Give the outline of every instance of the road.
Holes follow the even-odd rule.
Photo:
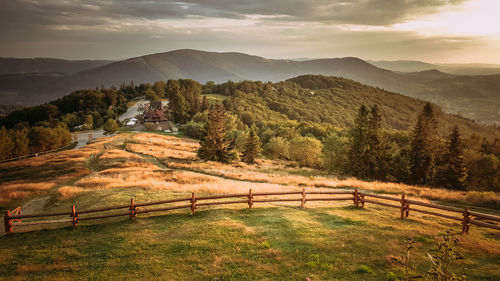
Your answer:
[[[104,136],[104,132],[103,129],[98,129],[98,130],[82,132],[77,132],[73,133],[73,135],[77,134],[78,139],[78,143],[75,147],[74,149],[78,149],[86,145],[89,140],[89,134],[92,134],[92,138],[94,139],[99,138]],[[144,104],[148,103],[148,101],[143,99],[141,99],[138,101],[133,105],[127,109],[127,111],[117,118],[121,122],[122,122],[126,119],[128,119],[134,117],[138,114],[138,110],[139,104]]]

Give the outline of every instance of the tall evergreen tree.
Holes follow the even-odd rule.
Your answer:
[[[435,118],[433,109],[430,103],[427,103],[424,107],[423,112],[418,117],[416,125],[413,132],[413,138],[411,143],[410,160],[410,167],[411,179],[414,184],[429,185],[433,185],[436,173],[436,146],[438,141],[437,138],[437,122]]]
[[[363,159],[366,153],[369,148],[367,143],[367,139],[369,127],[368,123],[369,119],[369,110],[364,104],[360,106],[354,123],[354,127],[350,130],[349,135],[350,139],[349,162],[349,169],[354,176],[361,177],[366,177],[368,173],[368,169],[365,164]]]
[[[201,110],[202,112],[209,109],[209,105],[208,100],[206,96],[207,95],[203,95],[201,106]]]
[[[178,92],[174,92],[170,103],[169,104],[170,108],[172,111],[174,119],[174,121],[181,123],[186,123],[189,119],[189,113],[190,105],[182,94],[182,93]]]
[[[463,152],[463,147],[461,135],[459,128],[456,126],[454,126],[448,140],[447,146],[447,150],[444,155],[443,160],[443,164],[440,170],[439,176],[440,184],[441,185],[447,188],[454,189],[464,189],[464,184],[467,177],[467,171],[464,159]]]
[[[259,138],[256,132],[256,128],[254,124],[250,129],[249,137],[248,138],[245,144],[244,149],[242,156],[242,160],[247,163],[251,164],[255,163],[256,158],[260,156],[261,154],[261,143]]]
[[[367,168],[367,177],[380,180],[387,180],[390,170],[391,155],[390,152],[391,147],[389,142],[383,131],[382,124],[382,117],[377,105],[374,105],[371,109],[368,122],[367,141],[368,148],[365,155],[362,160]]]
[[[232,147],[234,147],[229,139],[226,138],[228,131],[226,127],[226,116],[224,108],[221,104],[217,103],[210,108],[208,116],[208,121],[205,126],[205,133],[202,137],[200,143],[200,147],[198,151],[198,155],[201,159],[213,161],[226,162],[224,163],[230,162],[236,158],[236,154]]]

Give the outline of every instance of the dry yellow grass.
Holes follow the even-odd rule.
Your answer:
[[[95,142],[80,149],[57,152],[24,159],[17,161],[4,163],[0,164],[0,192],[2,195],[0,198],[0,204],[7,204],[13,200],[26,199],[44,193],[58,185],[66,183],[91,174],[91,172],[87,166],[85,161],[89,160],[91,155],[99,153],[103,148],[104,144],[114,140],[114,138],[102,138]]]
[[[174,159],[191,161],[196,160],[196,152],[199,147],[198,142],[188,138],[182,138],[170,136],[165,136],[146,133],[142,133],[134,136],[133,139],[134,143],[127,144],[127,149],[135,152],[144,154],[163,159],[169,158]]]
[[[27,198],[36,193],[40,193],[42,191],[48,190],[54,187],[56,184],[52,182],[26,182],[17,180],[19,181],[5,182],[0,185],[0,194],[3,194],[0,198],[0,204],[4,204],[9,202],[14,199],[23,199]]]
[[[12,199],[26,198],[41,191],[50,189],[59,184],[66,184],[70,181],[80,179],[59,190],[60,199],[64,199],[79,193],[84,190],[120,188],[140,188],[158,190],[168,190],[184,192],[237,193],[246,193],[251,187],[256,192],[278,190],[298,190],[303,187],[310,188],[331,188],[356,187],[361,189],[398,194],[405,193],[414,198],[423,198],[431,200],[440,200],[475,203],[480,204],[487,201],[489,205],[500,205],[500,195],[495,193],[467,192],[455,191],[387,182],[371,182],[359,180],[354,178],[346,179],[324,176],[304,176],[295,174],[297,169],[284,167],[286,163],[265,160],[256,165],[248,165],[244,163],[225,164],[216,162],[207,162],[197,159],[196,154],[199,144],[192,139],[146,133],[138,133],[131,138],[132,142],[126,145],[127,151],[120,149],[104,149],[104,145],[122,145],[125,139],[123,136],[101,139],[81,149],[57,153],[11,163],[9,168],[17,167],[27,172],[37,168],[44,172],[54,166],[62,170],[49,180],[45,178],[39,181],[33,180],[4,182],[0,190],[7,194],[0,201],[7,202]],[[161,160],[167,166],[178,170],[163,169],[152,163],[140,154],[149,155]],[[90,160],[91,165],[97,169],[93,174],[86,165],[91,155],[100,154],[99,158]]]
[[[465,202],[477,204],[483,203],[488,206],[495,206],[500,207],[500,194],[492,192],[462,191],[456,191],[440,188],[432,188],[424,186],[419,186],[390,182],[366,181],[354,178],[344,179],[339,179],[334,177],[314,176],[309,177],[290,174],[285,171],[293,172],[293,169],[287,169],[283,167],[284,172],[274,172],[270,173],[257,171],[259,170],[272,169],[276,168],[275,163],[270,162],[259,165],[249,165],[242,163],[232,164],[225,164],[213,162],[204,162],[180,163],[171,161],[166,163],[168,167],[183,169],[191,169],[198,170],[202,172],[227,178],[239,180],[270,183],[274,184],[298,186],[309,187],[325,187],[329,188],[356,187],[361,189],[382,192],[400,194],[405,193],[411,196],[433,200]]]
[[[58,199],[60,200],[64,200],[74,196],[80,193],[85,191],[85,189],[77,187],[71,186],[64,186],[58,189],[59,196]]]

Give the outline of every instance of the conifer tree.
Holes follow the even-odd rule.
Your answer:
[[[206,96],[207,95],[203,95],[201,106],[201,110],[202,112],[209,109],[209,105],[208,100]]]
[[[463,148],[461,134],[459,128],[456,126],[454,126],[448,140],[447,146],[447,150],[444,155],[443,164],[441,168],[439,177],[441,185],[447,188],[456,189],[464,189],[464,183],[467,177],[467,171],[464,160],[463,153]]]
[[[174,121],[182,123],[186,123],[189,119],[189,114],[190,106],[188,102],[182,94],[181,92],[173,92],[172,94],[172,98],[170,104],[169,104],[173,114],[174,120]]]
[[[350,131],[349,167],[351,172],[354,176],[361,177],[366,177],[368,172],[367,168],[364,164],[364,157],[366,153],[369,148],[367,144],[367,139],[369,127],[368,124],[369,116],[369,112],[367,107],[363,103],[360,107],[354,123],[354,127]]]
[[[410,167],[411,179],[414,184],[429,185],[433,184],[436,173],[436,156],[437,134],[437,122],[435,118],[433,109],[430,103],[427,103],[424,107],[423,112],[418,117],[416,125],[413,132],[413,138],[411,143],[410,160]]]
[[[365,155],[362,160],[367,168],[367,177],[380,180],[387,180],[389,174],[391,157],[390,152],[391,146],[382,129],[382,117],[377,105],[374,105],[371,109],[368,122],[367,143],[368,148]]]
[[[256,132],[256,128],[254,124],[250,129],[250,133],[248,138],[245,144],[244,150],[242,156],[243,161],[249,164],[251,164],[255,163],[256,158],[260,156],[261,154],[261,143],[259,138]]]
[[[208,121],[205,126],[205,133],[202,137],[200,143],[200,147],[198,151],[198,156],[202,159],[211,161],[230,162],[236,158],[236,152],[233,150],[234,146],[231,141],[226,138],[228,131],[226,127],[226,116],[224,108],[221,104],[217,103],[210,108],[208,116]]]

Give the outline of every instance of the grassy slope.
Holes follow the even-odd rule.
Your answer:
[[[295,204],[276,204],[258,205],[251,211],[242,206],[210,208],[205,207],[192,216],[185,210],[151,216],[139,215],[136,221],[131,222],[126,219],[112,219],[99,222],[82,222],[77,229],[55,227],[40,231],[31,231],[0,237],[0,279],[67,280],[83,279],[112,280],[134,277],[149,280],[303,280],[307,277],[317,280],[383,280],[387,272],[401,273],[402,268],[390,263],[390,255],[399,255],[402,251],[401,241],[407,236],[415,236],[420,243],[414,255],[418,269],[425,271],[428,265],[424,255],[432,246],[434,236],[447,229],[460,230],[460,225],[445,219],[437,220],[432,217],[415,214],[403,221],[398,218],[397,211],[372,205],[363,210],[354,209],[349,203],[308,203],[305,210],[298,209]],[[105,181],[111,169],[122,169],[114,179],[123,178],[126,183],[134,173],[132,169],[140,170],[141,165],[152,171],[150,164],[159,168],[150,177],[158,177],[164,165],[171,166],[176,162],[185,164],[191,155],[189,151],[173,151],[179,143],[160,142],[171,138],[142,134],[132,138],[111,141],[115,148],[123,148],[126,141],[128,150],[140,152],[141,159],[123,152],[102,150],[103,143],[94,147],[98,154],[98,160],[84,160],[91,173],[65,183],[84,190],[69,197],[60,196],[56,187],[40,195],[51,195],[43,211],[68,211],[73,203],[80,209],[125,204],[132,196],[139,202],[188,196],[190,191],[205,185],[205,189],[197,189],[197,193],[211,193],[210,186],[232,187],[232,181],[225,179],[204,181],[206,176],[174,171],[177,182],[170,185],[161,182],[154,188],[148,188],[139,180],[114,187],[102,185],[98,188],[85,184],[91,181]],[[469,272],[469,280],[498,280],[500,276],[500,234],[496,231],[472,227],[469,235],[463,236],[463,249],[468,259],[460,263],[460,270]],[[236,184],[265,188],[269,185],[247,182],[243,179]],[[373,273],[358,273],[361,264],[373,269]],[[188,141],[184,146],[189,150],[195,145]],[[141,157],[144,152],[157,156]],[[14,203],[26,202],[29,198]],[[294,185],[281,188],[291,189]],[[141,142],[150,145],[142,147]],[[225,167],[212,167],[219,170]],[[290,181],[296,180],[290,175]]]

